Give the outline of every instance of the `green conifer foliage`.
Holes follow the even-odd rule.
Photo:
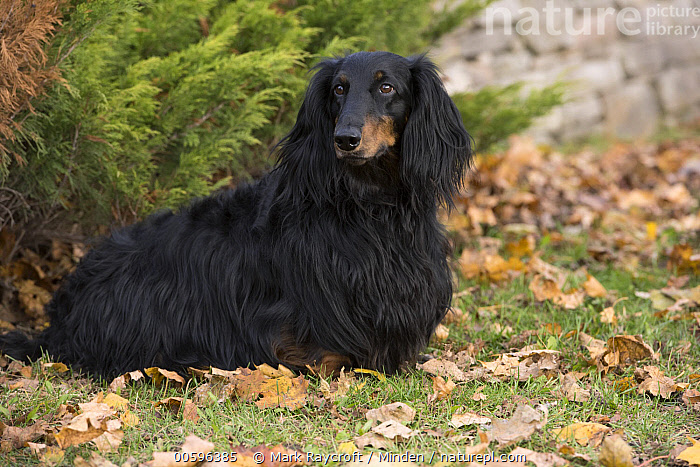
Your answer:
[[[406,55],[424,51],[430,42],[488,3],[488,0],[446,1],[442,10],[436,11],[432,1],[424,0],[244,0],[41,0],[55,4],[62,13],[62,24],[46,46],[45,69],[59,70],[60,78],[44,88],[25,110],[10,117],[0,112],[0,121],[14,133],[0,142],[0,187],[10,188],[29,202],[12,205],[39,218],[62,209],[88,226],[108,222],[128,223],[162,207],[177,207],[193,197],[205,195],[218,187],[259,174],[272,163],[268,152],[291,126],[313,64],[322,57],[359,49],[387,50]],[[499,116],[490,103],[465,96],[459,97],[471,131],[479,135],[480,115],[485,112]],[[515,132],[528,123],[510,113],[490,120]],[[20,216],[11,213],[0,218],[0,228]],[[490,143],[506,136],[490,132],[485,139]],[[544,111],[556,102],[540,100],[539,110]],[[497,102],[507,107],[505,98]]]

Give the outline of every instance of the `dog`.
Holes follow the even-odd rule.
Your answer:
[[[27,361],[41,357],[42,352],[95,376],[111,378],[132,370],[155,366],[184,373],[188,367],[232,369],[266,363],[300,371],[317,370],[329,375],[343,368],[359,367],[394,373],[415,360],[446,313],[452,298],[452,277],[448,262],[450,244],[436,214],[441,205],[449,208],[465,180],[472,156],[472,141],[433,64],[425,55],[406,58],[387,52],[360,52],[320,62],[309,84],[294,127],[276,148],[277,162],[274,168],[257,182],[197,200],[178,212],[161,212],[111,234],[85,256],[46,306],[51,325],[33,340],[16,331],[0,336],[0,349],[13,358]]]

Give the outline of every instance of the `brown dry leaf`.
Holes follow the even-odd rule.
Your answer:
[[[524,456],[528,462],[534,463],[536,467],[552,467],[568,465],[568,461],[553,453],[541,453],[520,447],[518,447],[509,453],[512,455],[518,456],[516,455]]]
[[[279,363],[277,369],[273,368],[267,364],[263,364],[259,366],[256,365],[256,369],[260,370],[264,375],[272,378],[283,377],[293,378],[296,376],[293,371]]]
[[[535,276],[539,275],[543,278],[554,283],[558,289],[562,290],[570,273],[565,270],[545,262],[540,259],[539,257],[535,256],[528,263],[528,271],[535,274]]]
[[[199,464],[196,454],[200,453],[205,454],[212,451],[216,446],[212,443],[202,439],[194,435],[190,435],[185,438],[185,441],[181,447],[180,451],[190,453],[192,461],[186,462],[181,460],[176,463],[175,452],[154,452],[153,459],[145,464],[146,467],[171,467],[194,466]]]
[[[82,411],[82,413],[75,417],[55,435],[56,441],[61,448],[81,444],[92,440],[110,429],[114,430],[120,427],[108,424],[115,411],[106,404],[94,402],[79,405]]]
[[[100,452],[109,452],[113,451],[117,449],[121,443],[124,436],[124,431],[117,429],[113,429],[115,430],[106,431],[101,435],[93,439],[92,441],[97,447]]]
[[[393,444],[390,440],[383,436],[379,434],[372,432],[368,432],[361,436],[355,438],[355,443],[359,449],[363,449],[367,446],[370,446],[379,449],[389,450],[393,448]]]
[[[532,234],[527,236],[523,237],[517,242],[510,242],[506,244],[506,248],[509,253],[513,256],[520,258],[526,256],[532,256],[535,248],[535,238]]]
[[[32,280],[21,280],[14,282],[18,292],[18,298],[26,314],[33,319],[41,318],[45,317],[44,310],[45,305],[51,300],[52,294],[45,289],[39,286]]]
[[[385,405],[378,408],[369,410],[365,415],[366,419],[381,423],[393,420],[402,423],[408,423],[414,419],[416,411],[407,404],[400,402],[397,402]]]
[[[372,432],[376,433],[396,442],[400,442],[408,439],[418,434],[418,432],[410,429],[396,420],[389,420],[377,426],[372,428]]]
[[[139,369],[135,371],[129,372],[116,378],[110,383],[109,387],[110,391],[115,392],[119,389],[125,388],[129,382],[135,382],[145,377]]]
[[[0,431],[2,434],[2,441],[4,445],[6,441],[11,445],[13,449],[19,449],[25,446],[26,443],[36,441],[47,433],[48,427],[44,422],[40,421],[28,427],[24,427],[4,426],[0,421]]]
[[[553,298],[552,302],[565,308],[571,310],[575,309],[581,306],[585,299],[585,295],[584,291],[578,290],[573,290],[566,293],[563,293]]]
[[[144,370],[145,374],[152,378],[153,384],[159,387],[164,381],[168,384],[172,384],[174,387],[179,388],[184,386],[185,382],[184,378],[176,372],[171,371],[163,369],[156,367],[152,367]]]
[[[673,248],[669,256],[668,268],[671,272],[675,270],[678,275],[680,275],[691,272],[698,274],[700,271],[700,255],[694,254],[691,246],[687,244],[676,244]]]
[[[599,282],[596,278],[589,274],[587,274],[587,280],[584,282],[583,287],[585,291],[588,296],[593,297],[606,297],[608,293],[604,286]]]
[[[558,442],[566,441],[573,438],[578,444],[584,446],[590,445],[596,448],[602,441],[604,436],[612,430],[608,427],[599,423],[583,422],[582,422],[572,424],[560,429],[552,430]]]
[[[507,420],[503,420],[495,418],[492,419],[492,430],[488,432],[489,440],[498,442],[500,446],[506,446],[528,438],[536,431],[542,429],[547,421],[547,415],[541,411],[535,409],[528,405],[519,405],[516,409],[511,418]]]
[[[605,341],[598,339],[594,338],[586,333],[580,332],[578,335],[582,345],[588,350],[591,356],[590,363],[595,364],[599,357],[607,351],[606,345]]]
[[[551,280],[540,274],[536,274],[533,278],[528,287],[533,293],[537,301],[551,300],[562,295],[562,291],[555,281]]]
[[[560,377],[561,385],[561,390],[565,398],[568,400],[576,402],[587,402],[590,398],[590,391],[581,387],[576,378],[572,373],[568,373],[565,375]]]
[[[424,363],[416,365],[417,369],[422,370],[432,375],[450,378],[455,381],[460,382],[468,381],[467,375],[453,362],[447,361],[440,359],[432,359]]]
[[[696,389],[687,389],[682,396],[682,401],[688,406],[695,409],[695,410],[700,411],[700,391]]]
[[[666,399],[670,398],[672,394],[682,389],[672,378],[666,376],[658,367],[648,365],[641,368],[635,369],[634,374],[636,380],[640,382],[637,390],[640,395],[648,392],[654,396],[660,396]]]
[[[632,467],[634,466],[632,458],[632,449],[619,434],[614,434],[605,438],[601,446],[599,457],[599,461],[606,467]]]
[[[295,378],[283,377],[270,379],[266,381],[258,388],[261,398],[255,401],[256,406],[260,408],[282,407],[294,410],[303,407],[308,400],[308,390],[309,382],[302,375]]]
[[[155,408],[164,407],[170,411],[175,415],[182,413],[183,420],[188,420],[196,423],[199,419],[196,405],[191,400],[180,397],[170,397],[154,403]]]
[[[495,361],[489,362],[481,362],[483,366],[493,373],[497,377],[517,377],[519,381],[524,381],[541,376],[552,377],[559,371],[559,364],[560,352],[546,349],[508,353],[500,355]]]
[[[473,400],[478,402],[483,401],[488,399],[488,398],[485,394],[481,392],[476,392],[478,393],[473,394],[471,398]]]
[[[442,324],[438,324],[438,325],[435,330],[433,335],[436,340],[439,341],[444,341],[448,339],[449,337],[449,328]]]
[[[77,456],[74,461],[74,467],[118,467],[117,465],[106,459],[94,451],[89,459],[85,459],[81,456]]]
[[[695,440],[689,437],[688,439],[694,444],[680,453],[676,458],[681,460],[687,462],[692,465],[696,465],[700,466],[700,440]]]
[[[606,351],[598,357],[596,363],[599,371],[604,374],[616,367],[625,367],[635,363],[638,361],[650,358],[658,361],[658,355],[654,353],[651,347],[643,341],[642,336],[622,335],[618,335],[608,339]]]
[[[617,318],[615,314],[614,308],[612,307],[607,307],[599,314],[601,323],[610,324],[614,325],[617,324]]]
[[[463,426],[472,425],[487,425],[491,423],[491,418],[474,413],[470,412],[465,412],[461,413],[454,413],[451,420],[448,424],[454,428],[459,428]]]
[[[456,387],[456,384],[448,377],[447,381],[440,376],[436,376],[431,378],[433,382],[433,394],[429,395],[428,400],[428,404],[432,403],[436,401],[449,399],[449,398]]]

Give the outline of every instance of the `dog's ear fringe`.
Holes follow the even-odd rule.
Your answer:
[[[437,66],[423,54],[408,58],[412,79],[412,91],[413,99],[411,113],[402,137],[401,175],[405,182],[411,184],[418,194],[431,193],[438,202],[449,209],[454,206],[454,198],[463,187],[467,170],[472,166],[473,142],[463,125],[460,113],[447,93],[439,76]]]
[[[333,201],[329,197],[332,192],[330,184],[335,183],[332,175],[337,172],[337,162],[333,147],[333,124],[330,106],[331,81],[342,61],[341,57],[321,61],[311,69],[316,71],[307,88],[304,100],[298,113],[296,122],[290,133],[281,140],[276,147],[278,165],[276,169],[289,173],[286,181],[295,183],[284,187],[292,199],[299,200],[310,195],[316,202]],[[333,155],[326,159],[318,160],[317,155]]]

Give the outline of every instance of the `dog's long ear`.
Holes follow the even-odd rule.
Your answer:
[[[471,139],[464,127],[460,114],[455,105],[448,95],[439,77],[436,66],[423,55],[409,58],[412,80],[412,88],[413,99],[411,111],[402,138],[401,175],[404,181],[414,187],[420,193],[429,193],[435,197],[438,202],[452,208],[454,195],[463,187],[465,174],[471,163],[472,153]]]
[[[313,67],[316,71],[307,88],[304,100],[298,113],[296,123],[290,132],[280,143],[278,156],[280,162],[285,162],[285,158],[292,157],[301,150],[306,154],[333,154],[333,124],[330,106],[331,82],[341,59],[328,59]]]

